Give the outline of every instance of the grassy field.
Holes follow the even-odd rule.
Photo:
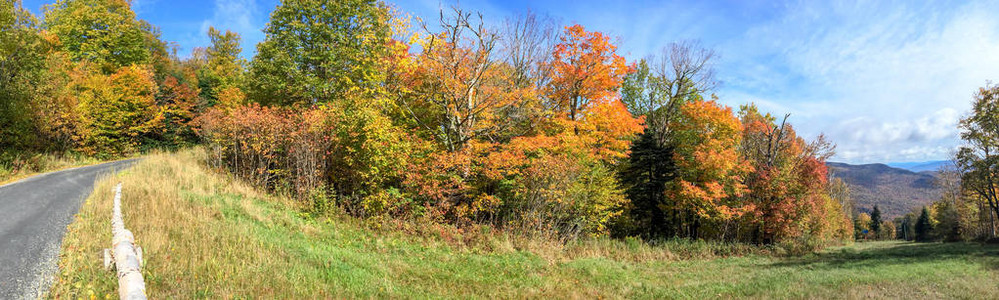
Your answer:
[[[563,249],[506,238],[492,238],[467,247],[447,235],[403,234],[393,230],[374,230],[371,225],[348,217],[317,217],[302,213],[290,201],[262,193],[227,178],[205,171],[195,162],[203,155],[196,151],[152,155],[126,172],[100,182],[71,226],[64,240],[56,284],[50,291],[49,298],[116,298],[115,275],[102,269],[102,251],[110,242],[111,185],[123,181],[123,208],[127,227],[136,234],[138,244],[144,248],[147,291],[151,298],[411,298],[789,298],[999,298],[999,247],[974,244],[918,244],[899,242],[860,243],[801,257],[783,258],[736,246],[676,241],[653,247],[637,241],[592,240]]]

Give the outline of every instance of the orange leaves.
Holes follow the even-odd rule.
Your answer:
[[[632,69],[625,64],[625,59],[616,54],[616,46],[610,43],[608,37],[599,32],[588,32],[579,24],[568,27],[553,51],[552,80],[548,91],[555,108],[559,111],[566,114],[569,119],[575,121],[580,111],[587,109],[592,101],[599,100],[613,96],[626,74]]]
[[[287,188],[303,196],[308,195],[315,189],[326,189],[342,195],[366,195],[383,187],[386,182],[400,180],[402,169],[406,167],[410,149],[414,146],[405,135],[388,125],[388,120],[367,110],[356,110],[349,113],[338,107],[325,106],[296,110],[249,105],[230,110],[211,109],[199,120],[201,135],[211,146],[211,162],[261,186],[272,188]],[[381,196],[377,199],[394,199]]]
[[[644,129],[641,120],[633,117],[618,97],[614,97],[599,101],[587,112],[580,128],[580,132],[591,137],[590,147],[598,158],[606,160],[625,158],[633,137]]]
[[[571,128],[582,144],[594,151],[597,157],[606,160],[623,158],[632,138],[642,129],[641,121],[632,116],[616,94],[624,77],[631,69],[625,65],[624,58],[616,54],[616,46],[610,43],[608,37],[599,32],[588,32],[580,25],[574,25],[566,28],[565,34],[553,50],[552,71],[552,80],[548,87],[549,105],[557,114],[554,124]]]
[[[741,151],[748,161],[754,166],[754,170],[746,180],[749,190],[747,200],[756,206],[756,211],[747,222],[757,227],[757,235],[764,241],[773,241],[785,238],[798,237],[810,232],[813,236],[828,236],[832,233],[846,231],[847,222],[841,222],[845,215],[839,210],[840,204],[828,194],[828,171],[823,158],[828,155],[820,138],[818,143],[809,143],[797,135],[792,126],[784,120],[779,124],[773,116],[759,113],[754,105],[745,105],[739,113],[746,126],[743,133],[745,137]]]
[[[441,25],[445,31],[430,34],[422,43],[423,51],[416,58],[416,66],[402,66],[397,70],[402,80],[406,94],[401,96],[401,103],[417,126],[434,138],[448,151],[458,151],[472,139],[493,137],[510,125],[503,120],[505,111],[516,107],[524,98],[522,89],[513,86],[510,73],[500,66],[494,53],[498,36],[486,29],[481,23],[475,24],[468,14],[456,9],[452,20],[442,18]]]
[[[677,142],[675,152],[675,158],[678,168],[678,183],[672,184],[672,190],[680,199],[681,207],[694,209],[702,218],[726,220],[738,216],[744,211],[741,204],[735,198],[744,192],[743,176],[750,170],[749,165],[742,160],[737,151],[741,138],[742,125],[733,115],[730,108],[722,106],[713,101],[696,100],[687,103],[681,108],[682,120],[677,126]]]

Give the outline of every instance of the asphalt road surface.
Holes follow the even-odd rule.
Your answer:
[[[0,187],[0,299],[34,299],[39,297],[50,287],[57,270],[57,262],[63,236],[74,215],[78,212],[84,199],[92,192],[95,181],[101,176],[128,168],[135,160],[126,160],[42,174],[12,183]],[[94,253],[94,260],[103,259],[98,253]]]

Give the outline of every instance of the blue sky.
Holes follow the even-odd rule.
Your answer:
[[[990,80],[999,81],[999,17],[999,1],[849,1],[830,3],[823,1],[512,1],[462,0],[461,7],[482,12],[488,23],[497,24],[511,14],[529,9],[555,17],[565,24],[577,23],[618,37],[619,51],[632,61],[654,53],[673,40],[697,40],[720,53],[715,72],[722,83],[717,92],[722,102],[733,107],[750,101],[775,114],[791,113],[791,121],[802,136],[812,137],[825,132],[838,146],[834,160],[853,163],[917,161],[947,159],[960,142],[956,122],[968,111],[974,92]],[[135,0],[133,5],[139,16],[162,29],[164,39],[178,43],[180,56],[187,56],[192,48],[207,45],[206,31],[209,25],[238,32],[244,37],[244,56],[251,58],[255,44],[264,38],[261,31],[278,0]],[[439,8],[455,2],[432,0],[388,1],[412,16],[434,21]],[[26,0],[23,5],[37,13],[46,1]]]

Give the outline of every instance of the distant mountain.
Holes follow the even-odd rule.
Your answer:
[[[835,177],[840,178],[850,187],[851,195],[856,202],[856,206],[860,212],[869,212],[876,203],[888,219],[904,215],[914,208],[930,204],[941,196],[941,190],[935,186],[935,172],[915,172],[905,169],[892,167],[884,164],[875,164],[853,165],[842,163],[828,162],[831,174]],[[910,165],[911,169],[926,164],[930,162]]]
[[[919,172],[930,171],[934,172],[938,171],[941,167],[948,166],[952,166],[953,162],[949,160],[939,160],[935,161],[913,162],[887,163],[887,165],[895,168],[899,168],[904,169],[915,172]]]

